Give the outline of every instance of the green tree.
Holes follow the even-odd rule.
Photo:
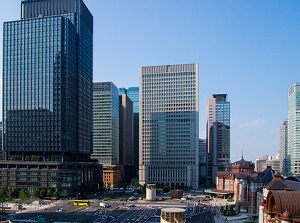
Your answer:
[[[123,182],[122,186],[125,192],[126,188],[127,190],[128,184],[126,182]]]
[[[131,185],[138,187],[139,186],[139,182],[138,178],[132,178],[131,181]]]
[[[48,189],[47,192],[47,197],[52,197],[53,196],[53,192],[52,189]]]
[[[7,189],[6,187],[2,187],[1,189],[0,187],[0,200],[2,208],[2,214],[4,210],[4,202],[8,201],[8,196]]]
[[[25,188],[22,188],[19,194],[19,198],[22,202],[23,204],[28,198],[28,196],[25,190],[23,189]]]
[[[47,190],[45,189],[41,189],[40,192],[40,196],[38,197],[43,198],[46,196],[47,192]]]
[[[57,198],[58,196],[58,191],[56,189],[53,193],[53,197]]]
[[[229,212],[230,210],[230,215],[235,215],[236,214],[234,209],[234,205],[230,205]]]
[[[165,184],[162,188],[165,194],[166,193],[170,191],[170,188],[168,184]]]
[[[11,197],[14,198],[18,198],[19,196],[19,191],[15,188],[13,188],[11,192]]]
[[[39,197],[40,193],[39,189],[37,188],[35,188],[33,194],[33,195],[35,199]]]

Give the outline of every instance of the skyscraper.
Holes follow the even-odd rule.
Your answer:
[[[119,163],[125,165],[133,165],[133,159],[134,155],[133,150],[133,104],[126,94],[123,94],[119,95],[119,137],[120,159]]]
[[[119,97],[118,88],[111,82],[99,82],[94,84],[93,91],[93,152],[91,157],[98,160],[100,164],[108,164],[119,165]]]
[[[206,187],[207,185],[208,176],[207,174],[207,170],[208,158],[207,160],[208,155],[207,152],[206,139],[199,139],[199,181],[200,181],[199,183],[201,187]]]
[[[287,167],[290,173],[296,175],[300,174],[300,83],[298,82],[296,83],[295,83],[289,88],[288,93],[288,128],[287,126],[288,132],[287,137],[288,141],[287,154]]]
[[[198,64],[181,64],[177,65],[148,66],[140,68],[140,120],[139,124],[140,128],[139,147],[140,151],[139,164],[139,182],[143,185],[149,183],[156,183],[160,185],[168,184],[171,188],[175,188],[176,186],[198,188],[199,175],[198,124],[199,120],[198,107]]]
[[[56,162],[63,169],[72,162],[89,162],[92,149],[92,110],[93,50],[93,17],[82,0],[22,0],[21,5],[21,20],[13,21],[4,23],[3,86],[3,149],[6,153],[6,161],[29,162],[27,168],[35,161],[37,165],[41,165],[37,162]],[[57,177],[57,181],[43,184],[38,182],[38,177],[34,183],[14,182],[12,186],[32,189],[47,187],[60,190],[60,196],[71,195],[78,192],[78,186],[83,179],[85,174],[79,172],[73,176],[65,179]],[[70,174],[65,172],[61,174],[66,177]],[[50,163],[46,168],[50,168]],[[63,183],[59,183],[58,178]]]
[[[125,178],[124,180],[129,183],[131,183],[131,178],[135,177],[134,170],[134,156],[138,154],[134,154],[134,150],[133,121],[133,103],[126,94],[122,94],[120,95],[119,96],[119,149],[119,155],[120,153],[119,160],[119,164],[124,165],[125,173]]]
[[[206,108],[207,110],[207,144],[209,157],[208,172],[209,178],[210,176],[213,183],[216,179],[216,173],[219,171],[226,171],[230,166],[230,103],[227,99],[227,94],[214,94],[213,97],[208,99]]]
[[[284,120],[280,128],[280,173],[284,175],[286,175],[288,172],[289,171],[287,167],[287,130],[288,124],[287,119],[285,122]]]
[[[133,176],[136,177],[137,177],[138,173],[139,157],[139,87],[129,87],[128,89],[124,88],[120,88],[119,90],[119,94],[126,94],[130,99],[133,103],[133,122],[134,128],[133,132],[134,144],[134,167]]]

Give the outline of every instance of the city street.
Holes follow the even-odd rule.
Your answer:
[[[90,222],[97,223],[111,222],[115,223],[138,222],[160,222],[160,211],[162,208],[173,207],[184,208],[186,211],[187,222],[208,222],[214,223],[214,218],[207,208],[196,208],[195,203],[196,200],[192,201],[181,202],[175,199],[168,199],[164,201],[147,201],[143,200],[129,201],[125,202],[120,199],[113,199],[105,202],[111,206],[108,208],[103,208],[99,206],[99,201],[93,198],[90,202],[91,207],[85,207],[73,206],[73,200],[64,200],[42,205],[25,205],[23,209],[10,216],[13,220],[32,220],[32,222],[39,218],[45,218],[45,222],[77,222],[86,223]]]

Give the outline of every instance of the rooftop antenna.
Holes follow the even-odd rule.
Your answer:
[[[242,160],[243,158],[243,149],[242,151]]]

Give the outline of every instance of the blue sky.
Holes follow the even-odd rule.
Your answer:
[[[119,87],[139,86],[138,72],[139,66],[187,63],[199,63],[200,117],[200,137],[205,137],[205,111],[206,101],[213,93],[227,93],[231,104],[231,161],[240,159],[243,149],[245,159],[252,160],[261,155],[275,155],[279,149],[279,129],[282,122],[287,117],[287,89],[295,82],[300,81],[300,1],[296,0],[282,1],[272,0],[154,0],[85,0],[86,4],[94,16],[94,81],[112,81]],[[20,16],[20,0],[3,1],[0,10],[0,45],[1,49],[0,58],[2,62],[2,41],[3,35],[2,29],[4,21],[17,20]],[[2,74],[2,63],[0,67]]]

